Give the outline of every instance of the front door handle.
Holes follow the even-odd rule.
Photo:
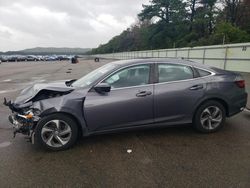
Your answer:
[[[191,87],[190,90],[196,90],[203,89],[203,85],[195,85]]]
[[[135,95],[138,97],[144,97],[148,95],[151,95],[153,93],[150,91],[140,91]]]

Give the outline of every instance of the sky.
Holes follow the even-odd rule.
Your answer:
[[[148,4],[149,0],[0,0],[0,51],[19,50],[36,47],[71,47],[94,48],[109,41],[113,37],[119,34],[137,21],[137,15],[142,9],[142,4]]]

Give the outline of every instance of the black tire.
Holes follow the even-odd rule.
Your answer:
[[[43,118],[39,121],[35,130],[35,144],[37,144],[39,146],[48,150],[57,151],[65,150],[70,148],[71,147],[76,143],[78,136],[78,127],[76,123],[73,119],[68,116],[64,114],[58,114],[60,113],[56,114],[49,115]],[[66,144],[61,146],[51,146],[47,144],[44,140],[44,136],[42,136],[42,129],[46,126],[51,122],[56,121],[54,120],[59,120],[60,123],[65,123],[69,128],[70,126],[70,135]],[[53,133],[51,132],[51,134],[55,134]],[[54,138],[56,142],[56,140],[54,137],[53,140]]]
[[[95,58],[95,62],[99,62],[100,61],[99,58]]]
[[[225,121],[226,115],[225,107],[219,102],[211,100],[204,103],[200,106],[198,108],[194,116],[193,120],[193,124],[196,129],[200,132],[205,133],[212,133],[217,131],[223,127]],[[219,109],[220,111],[217,116],[218,117],[215,116],[214,118],[212,117],[215,112],[215,111]],[[212,126],[212,123],[214,123],[214,126]],[[214,109],[214,113],[213,112],[212,108],[213,109]],[[210,113],[209,113],[206,111],[210,111]],[[203,120],[207,118],[207,120]],[[206,114],[206,112],[207,113],[207,117]]]

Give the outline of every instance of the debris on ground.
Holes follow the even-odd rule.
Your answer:
[[[127,149],[127,153],[130,153],[128,154],[132,153],[132,149]]]

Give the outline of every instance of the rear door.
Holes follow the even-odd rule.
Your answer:
[[[206,85],[204,79],[200,78],[194,78],[194,71],[192,67],[186,65],[178,64],[160,63],[156,65],[156,75],[157,82],[154,87],[155,94],[154,102],[155,118],[155,122],[185,123],[189,123],[192,119],[192,115],[195,108],[196,102],[204,96],[204,94]]]

